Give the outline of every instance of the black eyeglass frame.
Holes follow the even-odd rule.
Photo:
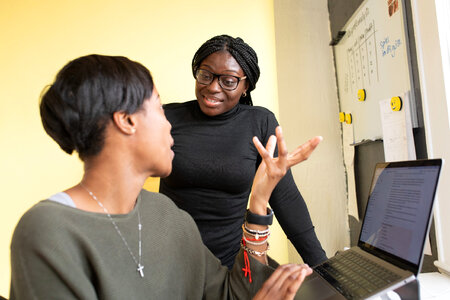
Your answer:
[[[239,85],[239,83],[247,78],[247,76],[240,77],[232,75],[224,74],[218,74],[211,72],[211,71],[199,68],[199,69],[196,70],[195,75],[196,82],[202,85],[208,85],[212,83],[215,79],[216,78],[218,78],[218,82],[221,88],[228,91],[232,91],[236,90]],[[237,82],[236,87],[235,87],[232,89],[222,86],[221,76],[228,76],[233,77],[237,79]],[[209,83],[205,83],[199,82],[198,77],[198,73],[201,71],[206,72],[212,74],[212,78],[210,82]]]

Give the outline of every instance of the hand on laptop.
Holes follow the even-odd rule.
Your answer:
[[[294,299],[295,295],[305,278],[312,273],[312,269],[306,264],[303,265],[287,264],[278,267],[273,274],[269,277],[255,296],[252,300],[273,300],[280,299],[287,300]]]

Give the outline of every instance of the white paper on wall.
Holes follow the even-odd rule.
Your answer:
[[[348,214],[356,218],[356,220],[359,220],[357,203],[355,178],[354,167],[355,148],[354,145],[354,131],[353,124],[342,123],[343,137],[343,142],[344,162],[347,174],[348,200]]]
[[[382,127],[385,162],[408,160],[415,160],[416,158],[411,119],[410,106],[409,92],[404,93],[401,97],[403,103],[401,111],[392,111],[390,103],[392,99],[384,99],[379,102]]]

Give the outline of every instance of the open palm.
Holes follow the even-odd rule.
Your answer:
[[[253,213],[257,213],[265,214],[268,201],[273,190],[286,173],[290,167],[298,164],[303,161],[308,159],[311,154],[322,140],[322,137],[316,136],[305,143],[299,146],[289,154],[283,136],[280,125],[275,130],[276,136],[271,136],[268,141],[266,147],[264,147],[256,136],[252,139],[258,151],[262,158],[262,161],[255,175],[252,187],[252,195],[250,203],[250,209]],[[273,157],[276,145],[278,145],[278,157]]]

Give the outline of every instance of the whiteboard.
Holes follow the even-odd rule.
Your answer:
[[[346,32],[338,44],[334,46],[338,87],[340,104],[340,111],[347,113],[351,113],[354,131],[354,142],[358,143],[364,140],[374,140],[382,138],[382,131],[379,102],[383,100],[402,95],[409,91],[413,91],[411,87],[411,70],[408,57],[409,53],[408,42],[405,32],[404,7],[401,0],[384,1],[377,0],[365,0],[348,21],[342,30]],[[366,94],[366,101],[358,101],[358,93],[359,89],[364,89]],[[414,103],[414,94],[410,93],[411,103]]]

